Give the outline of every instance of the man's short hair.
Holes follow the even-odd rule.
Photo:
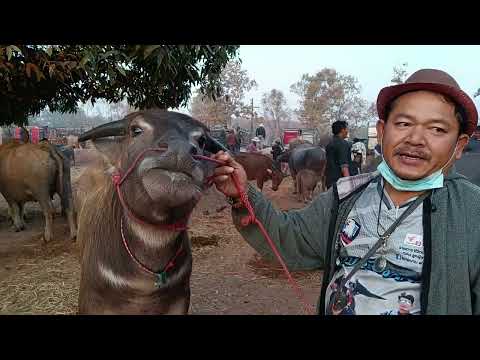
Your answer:
[[[333,135],[338,135],[342,130],[347,128],[347,123],[346,121],[342,121],[338,120],[340,121],[335,121],[332,125],[332,131]]]
[[[446,95],[438,93],[447,103],[454,105],[455,109],[454,110],[454,114],[457,119],[459,123],[459,135],[466,133],[467,121],[468,117],[464,108],[453,101],[453,99]],[[389,103],[385,107],[385,117],[384,122],[386,122],[397,101],[399,97],[407,93],[404,93],[394,99]],[[414,90],[417,91],[419,90]],[[413,92],[415,91],[410,91]]]
[[[408,295],[404,292],[402,292],[398,298],[399,302],[403,297],[403,299],[407,299],[412,305],[414,302],[414,297],[412,295],[408,294]]]

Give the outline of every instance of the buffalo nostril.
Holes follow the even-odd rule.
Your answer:
[[[197,155],[198,152],[196,147],[192,145],[189,152],[190,152],[191,155]]]

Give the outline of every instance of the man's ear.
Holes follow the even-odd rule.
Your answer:
[[[117,139],[105,138],[100,138],[92,141],[94,147],[99,153],[102,157],[109,170],[117,170],[120,164],[119,165],[121,150],[122,150],[121,141]]]
[[[382,148],[383,146],[382,141],[384,133],[385,127],[385,121],[380,119],[381,120],[378,120],[376,125],[377,137],[377,142],[379,143]],[[382,150],[383,152],[383,149]]]
[[[457,145],[456,150],[455,159],[458,160],[462,157],[463,151],[466,145],[467,147],[469,140],[470,139],[468,135],[464,134],[463,134],[461,135],[460,135],[457,141]]]

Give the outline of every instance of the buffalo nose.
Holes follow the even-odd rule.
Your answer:
[[[168,144],[169,151],[176,154],[181,157],[188,155],[191,156],[196,155],[198,151],[196,145],[189,142],[181,141],[173,141]]]
[[[198,151],[196,146],[192,144],[190,144],[190,148],[189,151],[190,155],[197,155]]]

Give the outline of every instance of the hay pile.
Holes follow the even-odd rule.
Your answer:
[[[75,314],[77,310],[80,273],[78,259],[72,254],[65,252],[52,257],[50,253],[34,258],[20,258],[9,276],[0,282],[0,314]]]

